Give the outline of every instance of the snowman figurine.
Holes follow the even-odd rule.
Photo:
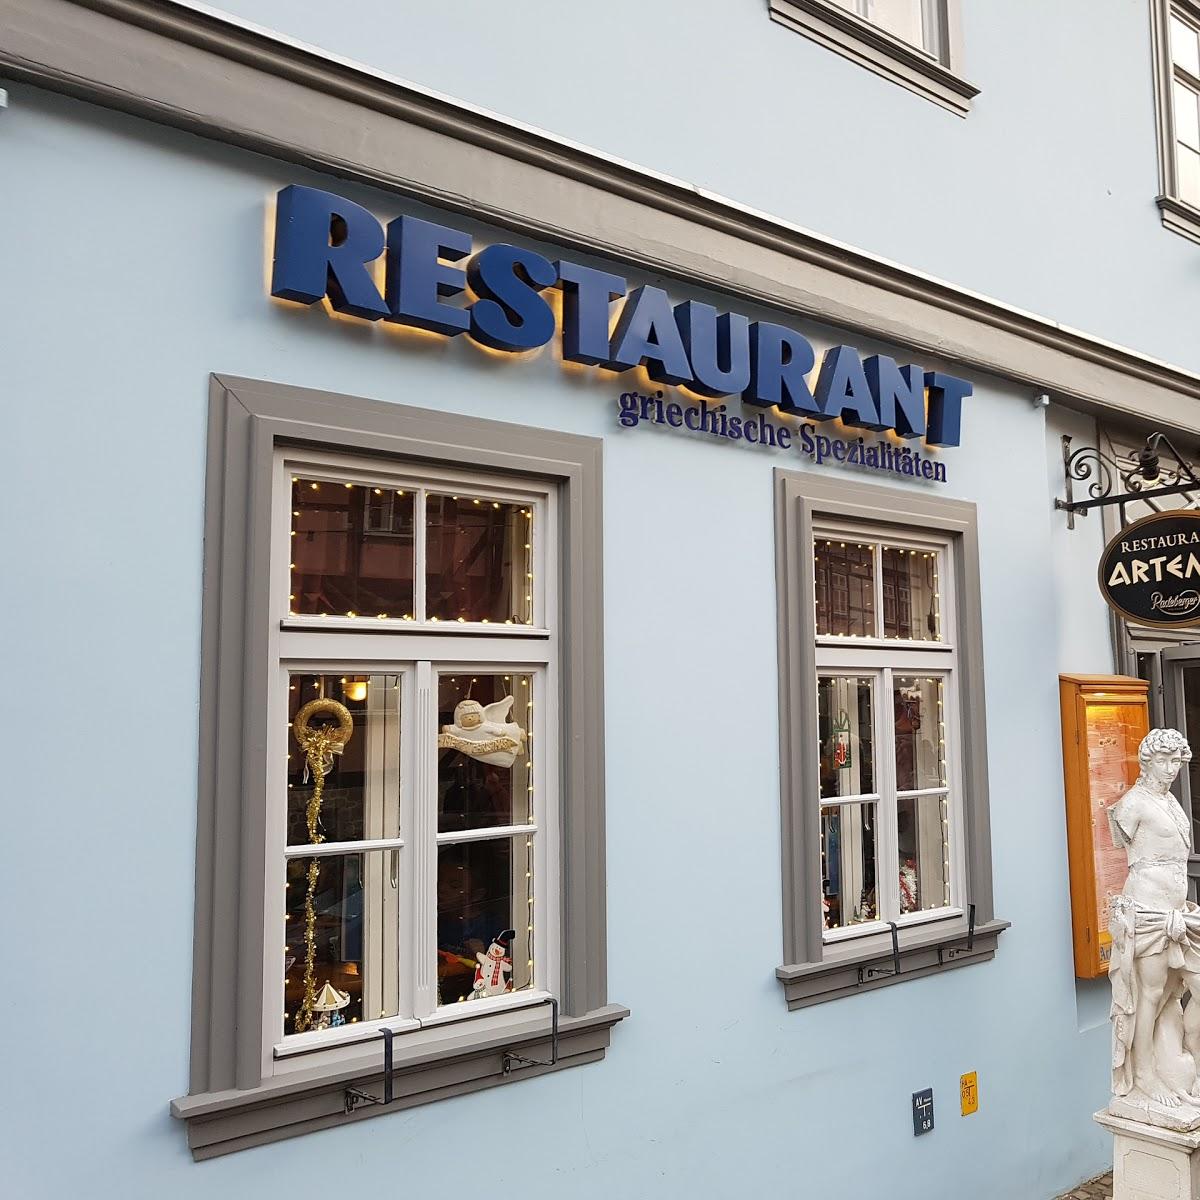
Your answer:
[[[496,935],[485,954],[480,952],[476,954],[477,961],[471,998],[476,999],[502,994],[511,989],[511,981],[506,978],[512,973],[512,961],[508,949],[512,939],[515,938],[515,929],[507,929]]]

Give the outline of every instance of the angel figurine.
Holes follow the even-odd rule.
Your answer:
[[[522,753],[525,747],[526,732],[508,718],[515,698],[510,694],[499,701],[484,706],[479,701],[468,699],[462,700],[455,706],[453,723],[443,726],[437,742],[439,749],[453,749],[487,764],[510,769],[518,753]]]

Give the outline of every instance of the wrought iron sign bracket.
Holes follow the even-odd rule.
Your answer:
[[[1092,508],[1200,491],[1200,479],[1165,434],[1157,432],[1151,435],[1138,453],[1136,462],[1125,467],[1096,447],[1084,446],[1072,451],[1072,438],[1064,434],[1062,440],[1066,499],[1055,498],[1055,509],[1066,511],[1068,528],[1074,528],[1076,513],[1085,514]],[[1074,484],[1086,483],[1087,499],[1075,500]],[[1164,447],[1171,461],[1162,462]]]
[[[860,967],[858,971],[859,986],[876,979],[901,975],[901,968],[898,941],[898,928],[896,922],[889,921],[891,936],[892,965],[890,968],[884,967]]]

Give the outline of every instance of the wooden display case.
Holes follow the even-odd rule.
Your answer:
[[[1148,730],[1148,683],[1122,676],[1059,675],[1075,975],[1086,980],[1107,974],[1111,943],[1108,927],[1108,898],[1122,890],[1127,873],[1126,850],[1113,844],[1107,811],[1138,778],[1138,745]]]

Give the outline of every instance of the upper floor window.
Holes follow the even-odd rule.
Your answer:
[[[769,0],[771,18],[873,71],[963,116],[979,90],[962,78],[959,27],[959,0]]]
[[[944,46],[946,30],[946,5],[938,0],[836,0],[842,7],[904,41],[923,50],[939,61],[944,61]]]
[[[1160,173],[1160,193],[1158,202],[1165,226],[1200,242],[1200,4],[1187,0],[1153,0],[1152,11],[1157,80],[1156,85]]]

